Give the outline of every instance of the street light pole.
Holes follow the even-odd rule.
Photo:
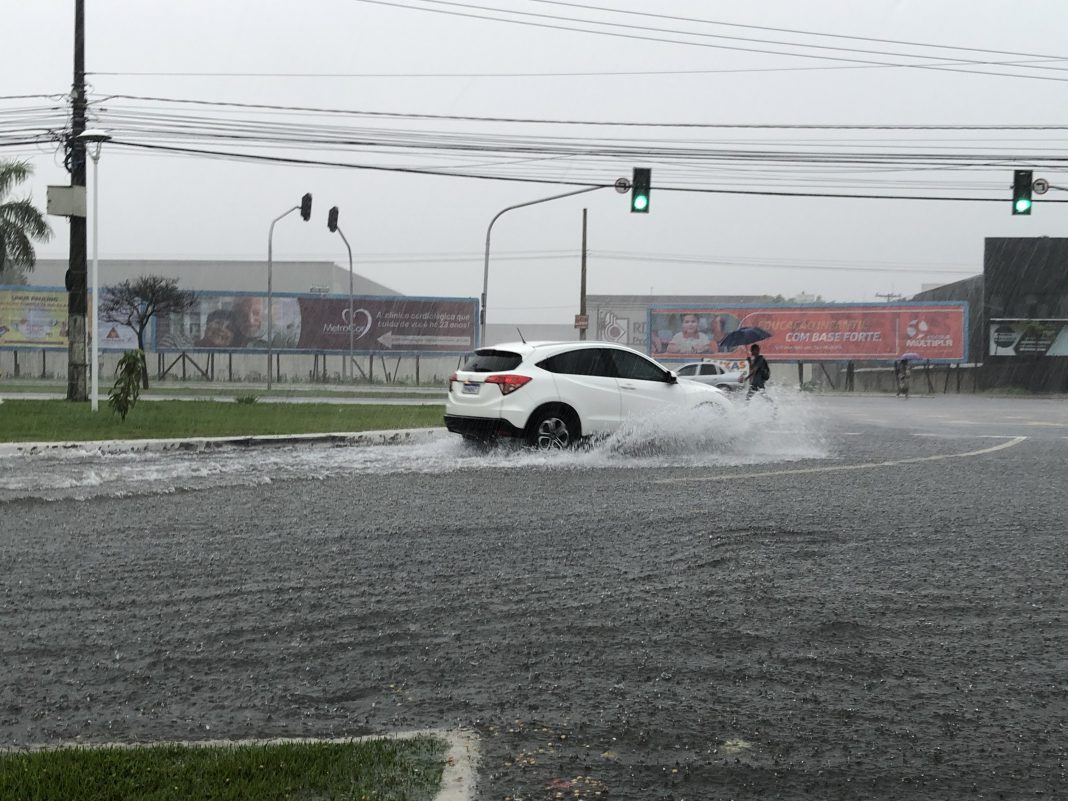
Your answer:
[[[91,412],[97,412],[99,403],[99,345],[98,341],[99,323],[99,277],[98,254],[98,164],[103,143],[111,139],[110,135],[102,131],[90,129],[79,134],[79,138],[91,146],[88,152],[93,163],[93,223],[92,230],[93,246],[91,288],[92,296],[92,328],[89,333],[91,344],[90,372],[91,376]]]
[[[494,223],[505,213],[512,210],[599,190],[607,187],[602,185],[581,189],[510,206],[499,211],[492,219],[487,229],[485,248],[483,285],[481,301],[481,308],[480,345],[485,345],[486,329],[486,314],[488,291],[489,259],[491,234]]]

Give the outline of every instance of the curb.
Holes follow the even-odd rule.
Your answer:
[[[105,454],[156,451],[202,452],[230,448],[264,447],[297,445],[362,446],[407,444],[429,441],[444,433],[445,428],[421,428],[414,429],[302,434],[156,439],[37,442],[8,443],[0,444],[0,456],[32,455],[75,450]]]

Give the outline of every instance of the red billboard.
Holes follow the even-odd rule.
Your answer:
[[[720,358],[739,358],[746,352],[743,346],[724,351],[716,344],[727,334],[741,327],[759,327],[771,335],[760,343],[762,352],[769,360],[816,361],[880,360],[893,361],[908,353],[921,360],[960,362],[967,359],[967,303],[918,302],[906,304],[771,306],[756,307],[738,306],[712,308],[682,307],[651,308],[649,312],[649,353],[655,358],[667,360],[692,360],[716,355]]]

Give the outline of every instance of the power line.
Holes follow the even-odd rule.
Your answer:
[[[430,169],[372,165],[312,159],[252,154],[131,142],[113,139],[109,145],[157,151],[216,157],[231,160],[328,167],[385,172],[525,183],[533,183],[564,186],[611,186],[611,183],[592,181],[569,181],[546,178],[529,178],[458,172],[454,170]],[[842,193],[796,192],[757,190],[736,190],[684,187],[657,185],[657,191],[669,192],[673,191],[705,194],[736,195],[759,197],[788,197],[927,201],[954,202],[1005,202],[1000,198],[988,198],[953,196],[936,196]],[[1052,200],[1042,200],[1043,203],[1064,203],[1068,201]]]
[[[609,8],[556,0],[528,0],[528,2],[609,12],[625,15],[657,18],[734,28],[771,31],[781,33],[858,41],[865,41],[877,43],[981,53],[1063,61],[1066,57],[986,49],[949,45],[840,34],[833,34],[815,31],[744,24],[660,14],[649,12]]]
[[[715,129],[782,130],[895,130],[948,131],[1068,131],[1067,124],[1020,125],[1016,124],[1001,125],[917,124],[799,124],[777,123],[687,123],[568,119],[429,114],[412,112],[386,112],[350,109],[252,103],[124,94],[110,94],[97,99],[95,103],[105,103],[114,99],[275,111],[346,115],[377,118],[480,122],[595,126]]]
[[[387,0],[354,0],[358,2],[395,8],[534,27],[612,37],[761,54],[844,62],[866,66],[890,67],[942,71],[994,76],[1056,81],[1068,81],[1068,78],[1039,75],[1024,75],[975,69],[963,69],[959,65],[997,65],[999,62],[978,62],[960,59],[938,64],[921,64],[893,63],[848,57],[779,51],[658,37],[612,31],[607,31],[500,17],[485,16],[466,12],[407,5]],[[508,10],[442,0],[419,0],[425,3],[456,8],[464,8],[530,17],[600,25],[616,28],[719,38],[741,38],[659,29],[649,27],[571,18],[529,12]],[[787,47],[847,50],[847,48],[829,48],[825,46],[790,43]],[[935,58],[920,54],[890,54],[911,58]],[[1007,62],[1004,66],[1026,66]]]
[[[557,71],[553,72],[457,73],[438,72],[428,73],[331,73],[180,71],[97,71],[90,74],[104,76],[173,77],[299,78],[356,78],[360,79],[399,78],[405,79],[476,78],[527,78],[689,75],[726,73],[800,71],[815,69],[851,69],[866,68],[861,64],[844,66],[700,69],[696,70]],[[1060,67],[1042,67],[1041,62],[1064,62],[1066,57],[940,44],[762,26],[611,8],[551,0],[529,0],[537,3],[644,18],[661,19],[736,29],[767,31],[792,35],[896,45],[907,47],[1028,58],[1030,62],[1007,62],[1013,66],[1031,69],[1065,69]],[[528,13],[480,6],[467,7],[503,13]],[[599,21],[568,17],[568,21],[604,24]],[[959,59],[951,63],[972,63],[983,65],[1000,62],[976,61],[966,62]],[[921,54],[891,54],[917,58],[938,58]],[[788,44],[799,47],[817,47],[802,42]],[[416,7],[402,6],[408,10],[433,11]],[[882,68],[882,64],[872,64],[871,68]]]

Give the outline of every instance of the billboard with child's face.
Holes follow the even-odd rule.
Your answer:
[[[654,307],[649,310],[649,352],[655,359],[692,361],[704,357],[735,358],[745,355],[746,347],[721,349],[718,343],[729,333],[741,327],[758,327],[771,335],[758,343],[768,360],[827,361],[898,360],[903,353],[917,353],[921,359],[937,362],[959,362],[967,359],[967,303],[912,303],[905,304],[770,306],[753,307],[733,306],[716,308]]]

